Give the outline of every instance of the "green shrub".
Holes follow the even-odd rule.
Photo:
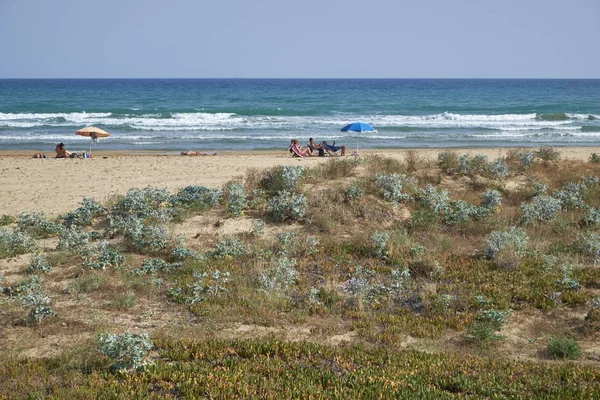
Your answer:
[[[0,227],[3,226],[9,225],[15,222],[15,218],[11,216],[3,214],[1,218],[0,216]]]
[[[20,214],[17,220],[17,226],[20,231],[25,232],[34,237],[49,237],[57,235],[62,232],[63,226],[47,220],[43,212],[25,212]]]
[[[148,353],[154,346],[150,337],[147,333],[137,334],[133,334],[127,331],[121,334],[102,333],[98,335],[98,351],[112,360],[116,361],[110,368],[114,370],[129,372],[142,370],[151,363],[148,359]]]
[[[547,350],[549,354],[552,358],[559,359],[563,359],[574,360],[579,358],[581,353],[581,349],[577,342],[571,338],[564,336],[552,336],[547,338]]]
[[[269,197],[266,210],[268,215],[277,221],[298,220],[304,217],[306,213],[306,197],[301,194],[295,194],[285,191],[280,191],[277,195],[270,198]]]
[[[38,249],[38,243],[29,235],[27,233],[16,230],[11,230],[0,228],[0,256],[4,254],[8,256],[12,256],[29,253]]]

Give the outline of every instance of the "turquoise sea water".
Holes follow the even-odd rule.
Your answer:
[[[340,131],[341,127],[350,122],[360,121],[370,123],[378,132],[361,136],[361,148],[538,146],[543,143],[558,146],[600,146],[600,80],[527,80],[399,79],[366,80],[304,79],[231,79],[99,80],[0,80],[0,149],[24,149],[52,151],[55,143],[63,141],[70,149],[85,149],[90,140],[73,135],[76,130],[87,125],[96,125],[113,134],[96,145],[96,149],[177,150],[191,149],[238,150],[286,148],[291,138],[298,138],[303,144],[309,137],[354,145],[356,138]]]

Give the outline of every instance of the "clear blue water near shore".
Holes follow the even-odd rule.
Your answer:
[[[339,131],[344,124],[357,121],[369,122],[378,132],[361,136],[361,148],[503,147],[551,145],[558,146],[600,146],[600,80],[393,79],[108,79],[70,80],[0,80],[0,150],[27,149],[52,152],[55,142],[65,142],[70,149],[86,149],[90,139],[75,136],[74,132],[83,126],[94,125],[109,131],[113,136],[101,141],[96,148],[108,150],[161,150],[172,151],[188,149],[232,150],[277,149],[286,148],[291,138],[297,138],[303,143],[310,137],[355,146],[355,137]]]

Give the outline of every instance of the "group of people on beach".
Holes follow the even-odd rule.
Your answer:
[[[334,141],[331,145],[326,142],[328,141],[323,141],[317,144],[311,136],[306,147],[302,147],[297,139],[291,139],[289,150],[292,156],[303,157],[310,157],[317,156],[322,157],[326,154],[330,156],[346,156],[346,146],[336,146]]]
[[[64,143],[57,143],[54,150],[56,154],[55,158],[90,158],[94,156],[86,152],[80,154],[78,153],[72,152],[68,150],[64,147]],[[35,153],[32,158],[48,158],[42,153]]]

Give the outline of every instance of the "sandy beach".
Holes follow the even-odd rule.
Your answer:
[[[186,157],[177,155],[146,152],[138,152],[134,155],[121,153],[98,152],[94,159],[32,159],[30,152],[18,151],[13,152],[5,151],[0,153],[0,215],[5,214],[15,216],[24,211],[42,211],[49,216],[56,216],[74,209],[84,196],[103,201],[112,196],[125,193],[128,189],[150,185],[174,191],[188,185],[219,186],[238,176],[243,176],[249,168],[267,168],[278,165],[297,165],[312,166],[327,161],[328,157],[321,158],[317,157],[300,159],[290,157],[284,152],[254,152],[220,153],[215,156]],[[563,158],[586,161],[592,152],[600,153],[600,147],[557,147]],[[360,155],[376,154],[401,160],[408,150],[363,150]],[[484,153],[491,159],[504,155],[508,149],[456,149],[457,152]],[[440,150],[436,149],[416,149],[418,156],[435,159]]]

